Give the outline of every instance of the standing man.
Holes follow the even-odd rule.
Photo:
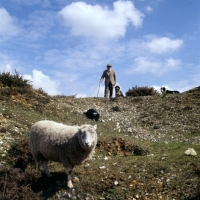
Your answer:
[[[104,97],[108,97],[108,93],[109,93],[109,97],[112,97],[113,93],[113,87],[115,86],[116,82],[116,76],[115,72],[112,68],[112,65],[110,64],[107,65],[107,70],[104,71],[101,77],[100,82],[101,83],[105,77],[105,88]]]

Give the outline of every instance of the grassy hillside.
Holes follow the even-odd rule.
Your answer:
[[[181,94],[163,96],[158,94],[153,96],[139,97],[127,97],[118,99],[92,98],[74,98],[62,96],[50,97],[42,89],[38,90],[34,90],[31,86],[26,85],[23,89],[17,86],[6,86],[2,84],[0,88],[0,199],[88,199],[108,199],[153,200],[157,199],[168,200],[195,200],[200,198],[200,94],[200,87],[194,89]],[[74,189],[69,191],[66,187],[66,179],[65,170],[60,163],[49,162],[49,168],[54,178],[49,179],[42,173],[36,171],[30,152],[28,141],[29,132],[31,125],[38,121],[44,119],[52,120],[70,125],[80,125],[86,123],[97,124],[98,144],[93,159],[81,166],[76,166],[72,174]],[[86,118],[83,112],[90,108],[94,108],[98,110],[101,115],[100,121],[96,122]],[[197,156],[190,156],[183,154],[188,148],[192,148],[197,152]]]

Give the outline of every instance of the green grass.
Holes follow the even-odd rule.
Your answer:
[[[36,91],[30,88],[30,92],[18,95],[18,92],[12,91],[12,98],[8,95],[6,99],[2,97],[0,101],[0,141],[2,141],[0,153],[0,188],[1,186],[0,198],[9,199],[9,193],[6,188],[10,191],[14,191],[19,195],[26,194],[33,199],[58,199],[59,194],[62,198],[91,199],[144,199],[150,200],[161,199],[194,200],[199,198],[200,176],[200,156],[199,135],[200,120],[199,111],[200,99],[197,93],[196,95],[189,94],[171,95],[163,97],[158,95],[149,97],[128,97],[120,99],[86,98],[51,97],[44,93],[42,90]],[[29,155],[28,138],[31,126],[36,122],[45,119],[52,120],[70,125],[93,124],[97,124],[98,144],[92,160],[82,165],[74,167],[72,178],[77,177],[79,181],[73,183],[75,190],[69,192],[65,186],[64,168],[61,164],[53,162],[49,162],[49,169],[56,176],[51,181],[35,171],[35,164]],[[98,109],[101,114],[100,121],[96,122],[86,118],[83,111],[93,107]],[[20,158],[26,168],[17,174],[13,168],[17,161],[20,165]],[[16,185],[12,186],[8,183],[5,188],[5,177],[13,173],[13,180]],[[197,156],[187,156],[183,153],[189,148],[193,148],[197,152]],[[145,153],[136,156],[134,152],[136,148],[140,152]],[[120,125],[120,133],[116,127],[118,122]],[[134,128],[133,132],[128,131],[129,126]],[[158,125],[159,129],[154,129],[154,125]],[[5,172],[4,167],[11,171]],[[10,189],[15,187],[15,191]],[[60,180],[61,185],[57,184]],[[24,199],[23,195],[20,199]],[[33,189],[35,186],[37,190]]]

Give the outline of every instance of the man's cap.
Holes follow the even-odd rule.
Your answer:
[[[112,65],[111,64],[107,64],[107,67],[112,67]]]

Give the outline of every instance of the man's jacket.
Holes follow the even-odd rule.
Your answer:
[[[104,71],[101,77],[101,79],[104,79],[105,77],[105,85],[107,86],[109,83],[110,81],[114,87],[115,83],[116,85],[116,76],[115,71],[111,69],[110,71],[106,70]]]

